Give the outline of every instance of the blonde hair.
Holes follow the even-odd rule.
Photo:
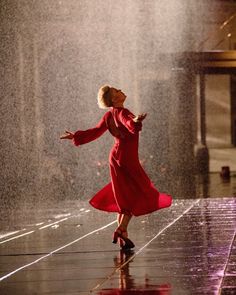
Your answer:
[[[110,92],[111,86],[107,85],[105,85],[101,87],[98,92],[97,98],[98,102],[98,106],[103,109],[108,108],[112,106],[112,102]]]

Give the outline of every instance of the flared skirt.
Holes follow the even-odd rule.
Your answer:
[[[109,212],[114,212],[127,214],[137,216],[144,215],[163,208],[169,207],[172,202],[172,197],[169,195],[158,191],[150,180],[138,160],[131,157],[126,159],[126,161],[120,161],[120,158],[114,157],[111,152],[110,159],[110,168],[111,182],[104,187],[90,200],[90,204],[97,209]]]

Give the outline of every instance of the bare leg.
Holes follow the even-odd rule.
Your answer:
[[[117,219],[118,227],[120,225],[122,218],[123,214],[119,213],[117,215]]]

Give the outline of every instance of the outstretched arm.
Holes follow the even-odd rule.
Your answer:
[[[141,114],[143,115],[134,116],[128,109],[124,109],[120,112],[119,117],[119,118],[122,124],[133,134],[138,132],[141,131],[142,127],[142,121],[145,119],[146,115],[147,114]]]
[[[76,146],[82,145],[94,140],[101,136],[107,129],[107,127],[105,121],[104,116],[95,127],[87,130],[79,130],[74,133],[67,131],[66,130],[66,134],[63,135],[59,138],[64,139],[71,139]]]

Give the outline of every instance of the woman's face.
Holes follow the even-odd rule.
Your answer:
[[[123,103],[125,101],[126,97],[126,96],[121,90],[111,87],[110,91],[111,95],[112,102],[115,103]]]

